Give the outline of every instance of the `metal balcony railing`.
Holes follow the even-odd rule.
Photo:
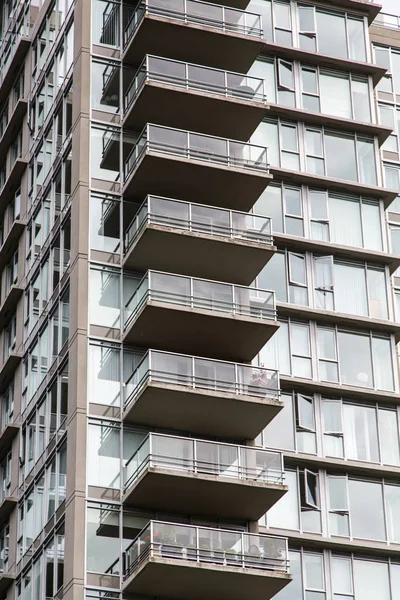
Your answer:
[[[125,112],[129,109],[136,99],[146,82],[158,82],[170,84],[185,89],[199,90],[225,97],[248,100],[254,100],[259,102],[266,103],[265,85],[262,79],[241,74],[160,57],[147,55],[135,75],[125,95],[124,102]]]
[[[254,534],[237,531],[177,524],[158,521],[151,521],[126,550],[123,555],[123,576],[125,580],[150,558],[159,557],[184,561],[192,561],[202,564],[206,563],[216,565],[259,570],[270,572],[288,573],[288,544],[286,538],[261,534]]]
[[[148,123],[138,138],[129,155],[124,166],[124,177],[126,182],[130,175],[147,151],[154,153],[167,154],[196,161],[200,161],[268,173],[269,167],[266,147],[258,146],[243,142],[161,126]],[[103,152],[103,155],[109,142],[108,139]]]
[[[138,239],[147,225],[159,225],[177,229],[227,238],[245,240],[265,244],[272,245],[273,241],[272,234],[272,223],[270,218],[253,214],[196,204],[183,201],[153,196],[148,196],[143,203],[137,214],[129,225],[124,238],[124,248],[125,254]]]
[[[263,35],[261,15],[197,0],[143,0],[137,7],[130,10],[123,16],[126,23],[124,30],[124,46],[127,46],[134,34],[146,15],[151,15],[169,18],[185,23],[213,28],[226,32],[248,35],[261,39]]]
[[[267,319],[276,320],[276,307],[275,292],[251,287],[242,286],[156,271],[148,271],[142,279],[138,286],[126,303],[124,309],[125,329],[130,326],[146,303],[154,301],[202,310],[206,310],[250,317],[262,320]]]
[[[124,472],[124,486],[125,492],[148,468],[155,467],[202,475],[213,475],[218,477],[275,484],[284,484],[284,476],[283,457],[281,452],[248,446],[237,445],[155,433],[149,433],[126,464]]]
[[[373,25],[395,29],[400,29],[400,15],[397,15],[385,13],[380,12],[377,16],[373,22]]]
[[[125,409],[136,401],[144,387],[149,383],[154,383],[184,387],[199,391],[203,390],[257,398],[279,399],[279,374],[277,370],[236,363],[155,350],[148,350],[129,379],[126,383],[124,405]]]

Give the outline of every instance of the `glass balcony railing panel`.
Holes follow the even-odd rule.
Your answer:
[[[276,319],[275,292],[201,279],[163,273],[155,271],[149,271],[144,277],[138,287],[125,305],[125,328],[131,320],[133,320],[145,303],[149,301],[154,301],[200,309],[221,312],[262,319]]]
[[[274,484],[280,484],[284,482],[282,453],[253,447],[219,443],[195,439],[150,433],[144,440],[139,448],[127,462],[125,472],[125,490],[140,477],[145,470],[150,467],[155,467],[197,474],[201,474]]]
[[[288,547],[286,539],[264,534],[252,534],[235,531],[151,521],[149,525],[127,549],[124,555],[124,579],[128,578],[144,561],[151,557],[158,556],[164,558],[195,561],[199,563],[212,563],[216,565],[288,573]]]
[[[142,360],[126,384],[125,408],[134,401],[146,384],[150,382],[188,387],[194,389],[210,391],[261,398],[279,398],[279,376],[278,371],[254,366],[191,356],[180,354],[150,350]]]
[[[269,166],[267,156],[267,148],[243,142],[236,141],[154,125],[148,125],[137,141],[127,159],[124,170],[125,182],[146,150],[153,152],[165,153],[197,161],[205,161],[226,166],[256,170],[268,173]]]
[[[400,29],[400,16],[395,15],[382,12],[378,14],[373,23],[375,25],[396,29]]]
[[[144,202],[137,214],[130,224],[125,234],[125,252],[127,252],[140,235],[146,225],[151,224],[159,225],[182,230],[255,242],[272,244],[272,234],[271,219],[267,217],[203,205],[195,204],[153,196],[148,196]]]
[[[125,111],[131,106],[142,87],[145,81],[161,82],[185,88],[204,91],[210,93],[248,100],[255,100],[266,103],[266,97],[264,93],[264,81],[258,78],[221,70],[159,57],[147,56],[132,81],[125,95]]]
[[[124,42],[126,46],[146,14],[161,16],[192,24],[206,26],[224,31],[228,31],[241,34],[250,35],[258,38],[262,38],[262,24],[260,15],[197,0],[144,0],[134,11],[126,12],[126,24],[124,34]]]

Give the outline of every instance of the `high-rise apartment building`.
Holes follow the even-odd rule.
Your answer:
[[[197,0],[2,0],[0,8],[0,600],[33,600],[400,600],[400,388],[398,346],[400,329],[400,9],[397,0],[385,0],[383,7],[364,0],[223,0],[223,5]]]

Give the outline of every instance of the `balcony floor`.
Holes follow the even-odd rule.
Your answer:
[[[148,301],[127,328],[124,337],[124,342],[134,346],[159,349],[177,353],[190,354],[229,361],[250,362],[279,328],[279,323],[272,319],[264,319],[248,316],[234,315],[227,313],[173,305],[162,302]]]
[[[217,515],[222,518],[257,521],[281,498],[288,488],[284,485],[214,475],[201,472],[192,473],[161,467],[149,467],[138,480],[129,487],[123,498],[124,504],[144,509],[161,510],[180,513],[201,514],[212,516]]]
[[[199,24],[194,24],[165,17],[147,14],[126,47],[123,57],[123,62],[128,64],[139,65],[147,54],[218,68],[241,73],[247,73],[252,64],[261,52],[264,42],[261,37],[252,36],[247,33],[236,33]]]
[[[150,225],[146,226],[133,245],[129,249],[124,260],[124,267],[133,271],[144,272],[148,269],[174,273],[242,285],[250,285],[275,252],[275,247],[271,245],[248,241],[244,239],[224,237],[216,235],[181,230],[160,225]]]
[[[208,597],[214,600],[269,600],[291,581],[291,575],[278,571],[264,571],[253,569],[226,566],[214,564],[192,562],[188,560],[177,560],[159,557],[154,557],[144,562],[126,581],[123,588],[125,592],[143,595],[188,600],[203,600]]]
[[[211,389],[195,389],[188,387],[163,383],[155,383],[151,382],[144,388],[135,401],[129,404],[123,416],[124,421],[154,427],[161,427],[185,432],[189,431],[194,434],[241,440],[253,440],[283,408],[283,404],[280,400],[271,398],[250,396],[218,391]]]
[[[253,100],[249,88],[237,88],[235,97],[216,94],[206,91],[206,83],[203,90],[188,89],[171,84],[148,81],[144,86],[135,101],[127,111],[124,121],[124,126],[137,131],[141,131],[147,123],[151,123],[234,139],[248,141],[267,112],[267,106],[261,102]]]
[[[209,162],[204,160],[200,161],[172,155],[147,151],[130,174],[124,187],[124,196],[137,200],[144,200],[147,194],[164,196],[214,206],[247,212],[250,210],[272,179],[268,172],[251,170],[240,167],[224,165],[212,162],[212,154]]]

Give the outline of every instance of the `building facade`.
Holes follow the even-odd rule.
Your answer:
[[[9,600],[124,600],[144,598],[167,600],[400,600],[400,390],[398,345],[400,335],[400,8],[391,0],[380,5],[362,0],[224,0],[223,5],[195,0],[4,0],[0,9],[0,597]]]

